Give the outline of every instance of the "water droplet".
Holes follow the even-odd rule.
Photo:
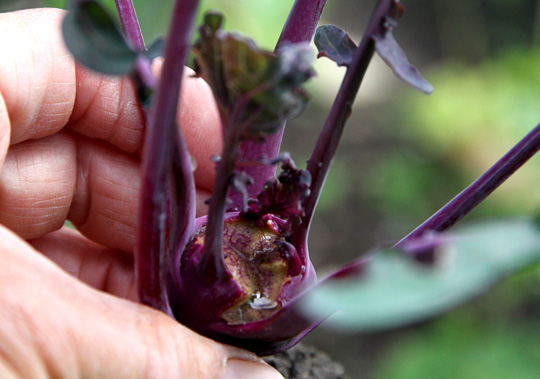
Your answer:
[[[277,307],[277,302],[270,299],[266,297],[262,296],[260,292],[256,292],[255,294],[251,295],[249,302],[250,306],[254,309],[273,309]]]

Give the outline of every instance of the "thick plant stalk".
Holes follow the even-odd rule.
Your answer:
[[[276,46],[276,50],[287,44],[311,41],[316,29],[327,0],[296,0],[285,24]],[[283,125],[278,132],[266,138],[265,142],[244,141],[239,148],[239,161],[258,161],[261,157],[272,158],[277,156],[279,152],[284,131],[286,125]],[[242,170],[253,179],[253,184],[247,187],[248,197],[255,198],[263,187],[267,179],[275,176],[276,170],[276,166],[266,165],[248,165]],[[238,193],[232,193],[231,196],[232,201],[231,208],[241,209],[243,202],[242,194]]]
[[[283,46],[284,44],[310,41],[313,36],[320,19],[323,10],[326,4],[326,0],[296,0],[293,6],[276,45],[276,50]]]
[[[184,65],[190,48],[191,32],[198,4],[198,0],[179,0],[175,4],[160,82],[155,96],[153,108],[149,120],[143,155],[142,180],[136,250],[136,271],[138,279],[140,301],[172,315],[166,292],[166,275],[169,271],[168,266],[174,255],[174,250],[189,233],[195,217],[195,202],[194,185],[191,165],[185,144],[177,126],[176,117]],[[176,202],[169,197],[177,194]],[[176,193],[170,193],[171,184]],[[169,141],[177,141],[176,145]],[[167,204],[173,205],[168,209]]]
[[[399,247],[412,239],[420,237],[429,231],[442,232],[448,229],[464,217],[485,199],[507,179],[536,153],[540,150],[540,123],[506,154],[479,178],[449,202],[432,216],[396,244],[395,247]]]
[[[223,229],[227,198],[231,181],[234,175],[235,163],[242,130],[241,124],[246,102],[241,100],[232,107],[225,133],[224,149],[220,160],[209,206],[208,221],[206,228],[203,256],[199,265],[200,274],[210,281],[223,281],[228,279],[228,272],[225,266],[223,254]]]

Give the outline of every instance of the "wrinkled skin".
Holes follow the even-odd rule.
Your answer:
[[[259,377],[278,377],[249,353],[222,345],[198,335],[161,313],[136,303],[133,270],[134,223],[138,201],[140,152],[143,135],[143,119],[129,80],[108,78],[90,73],[76,65],[63,46],[59,30],[62,12],[55,10],[33,10],[0,15],[0,44],[4,51],[0,59],[0,247],[0,377],[113,377],[117,378],[162,377],[204,378],[223,377],[229,368],[242,369]],[[206,158],[216,152],[220,145],[217,116],[208,105],[212,100],[209,89],[198,79],[187,79],[183,90],[184,112],[179,115],[192,154],[199,164],[195,174],[200,199],[206,199],[213,180],[213,164]],[[79,228],[81,233],[61,227],[68,218]],[[200,215],[206,210],[199,206]]]

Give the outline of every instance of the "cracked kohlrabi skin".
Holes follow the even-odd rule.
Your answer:
[[[295,248],[288,241],[282,227],[283,221],[272,215],[265,215],[262,221],[242,216],[238,213],[231,213],[226,215],[223,231],[223,256],[233,290],[227,296],[219,295],[211,306],[212,310],[201,309],[201,315],[195,317],[191,309],[188,313],[190,317],[210,322],[222,321],[228,325],[240,325],[265,319],[273,316],[289,303],[292,295],[296,292],[299,280],[314,275],[312,266],[307,267],[299,258]],[[180,270],[184,282],[199,281],[202,287],[208,277],[202,272],[199,279],[196,266],[200,261],[203,249],[206,217],[198,219],[201,226],[187,245],[182,257]],[[197,302],[195,293],[193,301]]]

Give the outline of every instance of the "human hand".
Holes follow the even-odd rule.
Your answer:
[[[161,378],[280,377],[275,371],[264,365],[252,354],[220,344],[198,335],[160,312],[133,302],[137,297],[134,285],[133,263],[134,229],[138,202],[140,154],[143,136],[143,117],[129,80],[101,76],[77,66],[64,48],[60,32],[62,11],[40,9],[0,15],[0,116],[0,297],[0,377],[68,377]],[[198,198],[198,213],[202,212],[213,182],[214,167],[209,157],[220,150],[219,117],[212,103],[211,92],[201,79],[186,78],[182,92],[180,120],[191,154],[199,164],[195,173]],[[71,220],[80,232],[61,227],[67,219]]]

